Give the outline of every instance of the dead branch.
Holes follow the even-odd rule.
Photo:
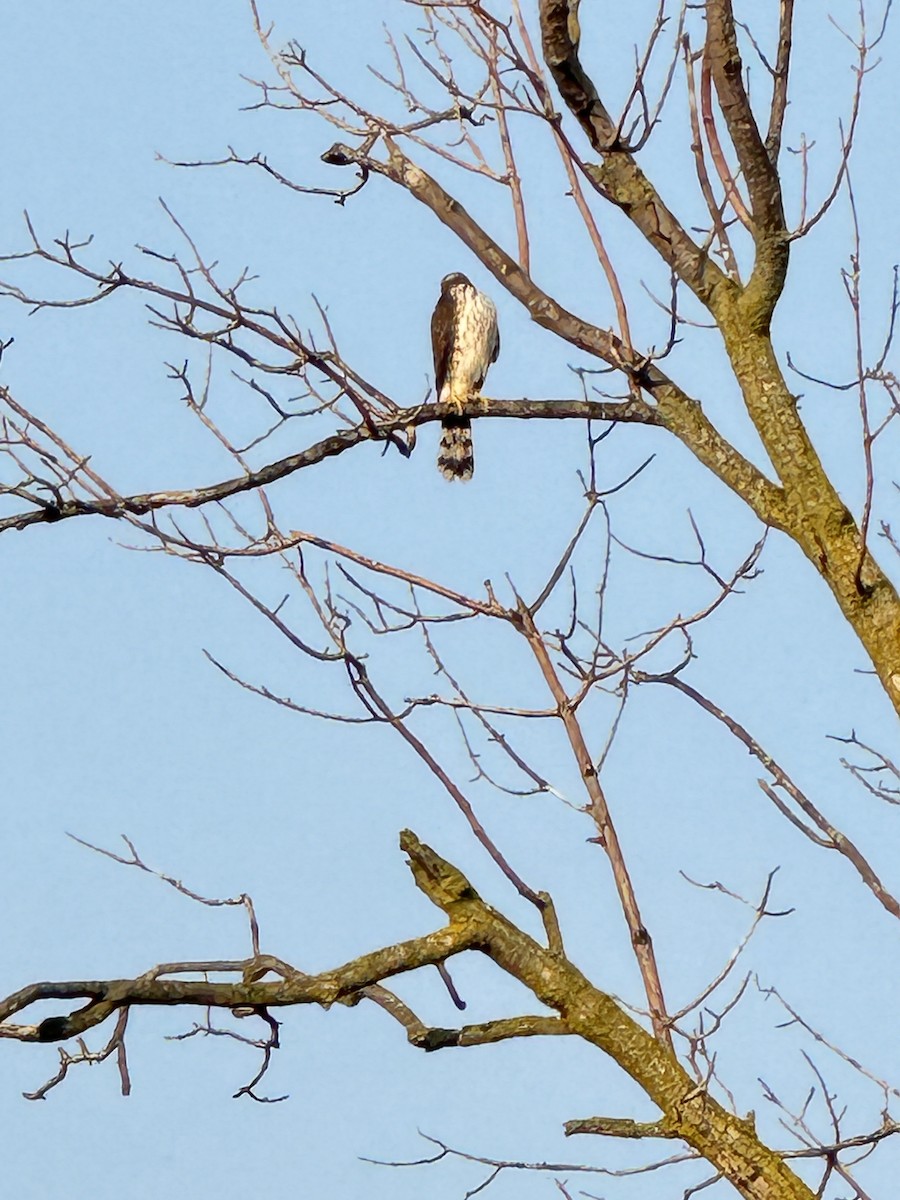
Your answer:
[[[363,990],[390,977],[440,962],[467,949],[478,950],[527,987],[542,1003],[564,1016],[568,1029],[613,1057],[662,1110],[667,1127],[737,1183],[739,1192],[750,1200],[764,1200],[776,1192],[789,1200],[811,1200],[812,1193],[778,1156],[759,1141],[751,1124],[735,1117],[695,1085],[667,1048],[639,1026],[612,998],[596,988],[558,952],[543,947],[482,901],[463,874],[407,831],[400,838],[417,886],[449,919],[444,929],[361,956],[335,969],[312,976],[292,973],[274,983],[254,979],[259,965],[253,958],[241,962],[167,964],[132,980],[51,982],[29,985],[0,1002],[0,1035],[22,1041],[56,1041],[76,1037],[118,1012],[134,1006],[183,1004],[217,1008],[246,1008],[258,1010],[313,1003],[327,1007],[336,1002],[357,1002]],[[75,1012],[45,1019],[36,1025],[11,1025],[9,1020],[37,1000],[86,1000]],[[164,978],[163,974],[239,972],[246,981],[230,983]]]

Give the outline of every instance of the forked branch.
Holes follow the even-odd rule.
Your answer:
[[[706,1158],[747,1200],[812,1200],[812,1193],[777,1154],[761,1143],[752,1124],[728,1112],[689,1076],[668,1048],[640,1026],[611,996],[597,988],[559,951],[541,945],[482,900],[463,873],[406,830],[400,838],[417,886],[447,916],[447,926],[433,933],[362,956],[338,968],[311,977],[288,971],[274,983],[256,978],[267,960],[166,965],[135,979],[33,984],[0,1002],[0,1035],[24,1041],[53,1041],[76,1037],[120,1011],[136,1006],[201,1005],[266,1013],[270,1007],[309,1004],[355,1003],[383,979],[440,962],[466,950],[479,950],[563,1019],[568,1030],[612,1057],[638,1084],[663,1113],[657,1129],[686,1142]],[[87,1000],[76,1012],[48,1018],[35,1025],[11,1025],[8,1020],[38,1000]],[[240,972],[243,982],[229,983],[159,978],[162,971]],[[527,1018],[522,1031],[528,1034],[547,1032]]]

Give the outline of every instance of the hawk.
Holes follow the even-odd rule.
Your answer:
[[[468,481],[475,472],[470,418],[462,414],[462,405],[478,397],[490,364],[497,359],[500,346],[496,309],[490,298],[476,289],[465,275],[455,272],[444,277],[441,283],[441,294],[432,316],[431,327],[437,401],[458,407],[460,413],[443,419],[437,466],[446,479]]]

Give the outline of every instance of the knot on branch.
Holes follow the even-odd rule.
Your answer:
[[[461,1034],[460,1029],[451,1029],[432,1027],[411,1039],[415,1045],[425,1051],[430,1052],[450,1047],[455,1047],[460,1044]]]
[[[41,1021],[37,1029],[38,1042],[48,1042],[65,1040],[69,1035],[69,1017],[55,1016]]]

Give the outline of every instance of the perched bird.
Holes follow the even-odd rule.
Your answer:
[[[500,346],[496,309],[490,298],[476,289],[464,274],[456,272],[445,276],[441,283],[441,293],[432,317],[431,327],[437,402],[457,406],[460,415],[447,416],[443,421],[437,467],[447,480],[469,480],[475,472],[470,418],[462,414],[462,405],[479,396],[489,365],[497,359]]]

